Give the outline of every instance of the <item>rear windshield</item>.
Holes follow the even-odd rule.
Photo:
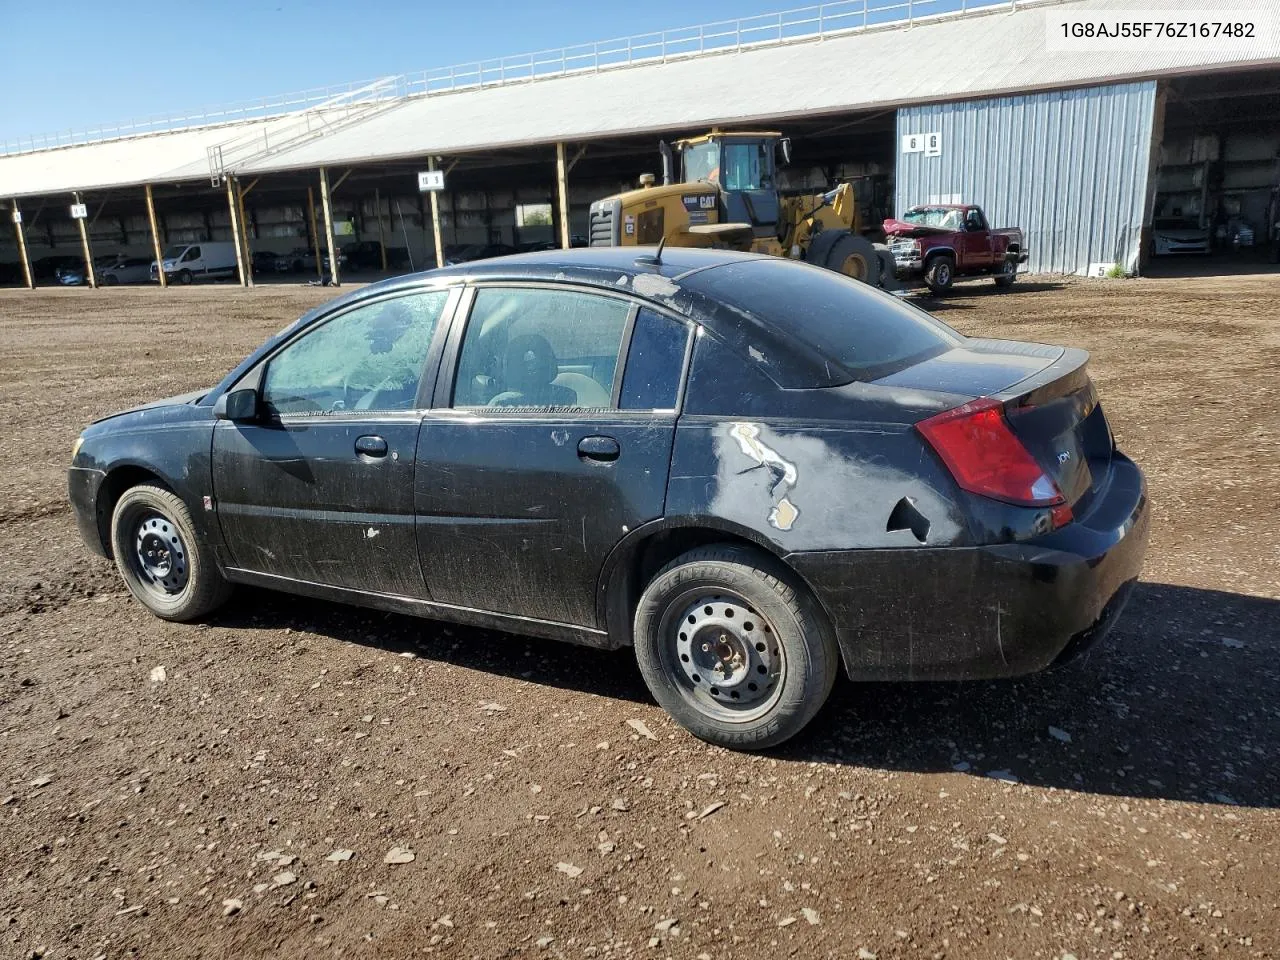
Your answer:
[[[809,372],[801,383],[793,373],[782,386],[833,386],[856,380],[874,380],[930,358],[963,342],[962,336],[923,311],[895,297],[833,271],[779,258],[763,258],[733,263],[702,271],[688,278],[687,284],[728,307],[735,315],[752,317],[763,333],[779,335],[795,348],[796,360]]]

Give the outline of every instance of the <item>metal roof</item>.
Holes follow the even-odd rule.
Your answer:
[[[1256,38],[1213,49],[1133,49],[1103,52],[1060,51],[1047,49],[1047,15],[1063,13],[1168,11],[1202,11],[1205,0],[1068,0],[992,8],[908,26],[898,25],[691,55],[684,58],[379,102],[360,115],[345,113],[326,125],[323,111],[0,157],[0,196],[20,196],[145,183],[197,179],[210,175],[209,147],[227,146],[224,168],[245,174],[363,163],[629,135],[680,128],[693,132],[713,124],[784,121],[787,117],[827,114],[1165,76],[1280,65],[1280,0],[1252,0],[1251,16],[1262,25]]]

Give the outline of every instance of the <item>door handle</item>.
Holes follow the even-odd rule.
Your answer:
[[[602,462],[611,462],[616,460],[620,453],[620,447],[615,438],[604,436],[588,436],[581,439],[578,444],[578,454],[581,459]]]
[[[360,455],[377,458],[384,457],[388,451],[388,445],[384,438],[374,435],[366,435],[355,439],[355,451]]]

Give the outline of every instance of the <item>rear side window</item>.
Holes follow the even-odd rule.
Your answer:
[[[627,356],[619,405],[621,409],[656,410],[675,410],[690,328],[684,323],[670,319],[646,308],[638,310]]]
[[[750,323],[760,337],[779,337],[786,341],[808,371],[802,379],[793,370],[782,385],[792,387],[834,386],[854,380],[874,380],[929,358],[963,342],[963,337],[927,314],[893,296],[829,270],[778,258],[762,258],[722,265],[699,273],[685,281]],[[742,330],[740,335],[749,339],[754,333]],[[780,370],[776,363],[768,369]]]

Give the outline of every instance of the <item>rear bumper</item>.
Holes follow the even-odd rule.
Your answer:
[[[1106,489],[1095,498],[1087,514],[1066,527],[1031,541],[972,548],[911,548],[791,554],[788,560],[812,587],[831,616],[849,675],[856,679],[899,680],[950,680],[1007,677],[1036,672],[1081,652],[1109,632],[1141,570],[1148,535],[1149,515],[1144,479],[1137,466],[1117,452]]]

